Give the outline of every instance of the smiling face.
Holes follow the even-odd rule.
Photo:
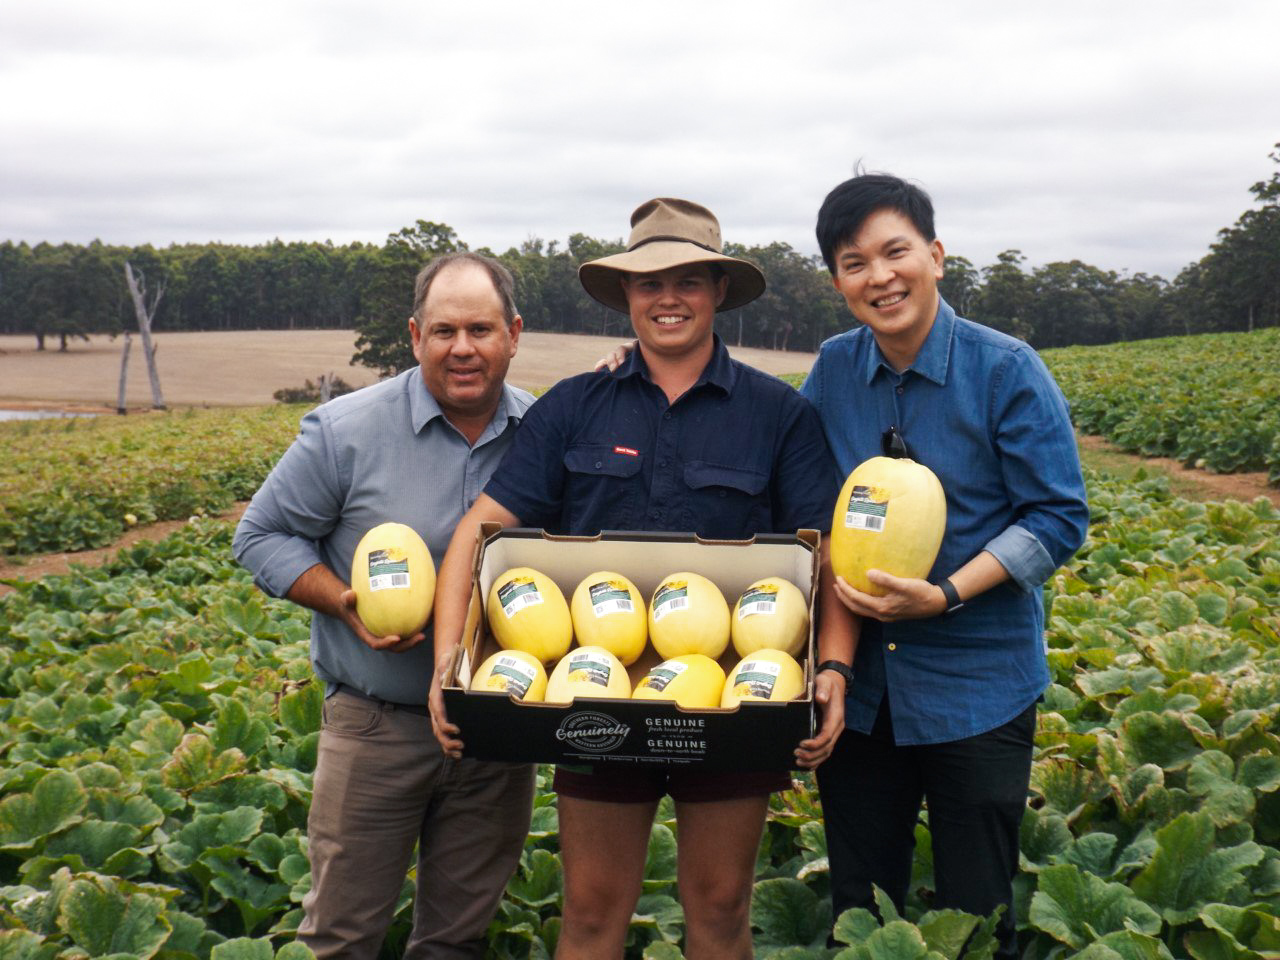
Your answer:
[[[509,326],[505,320],[502,303],[488,272],[475,264],[461,263],[447,267],[433,279],[421,312],[423,317],[409,319],[414,355],[420,364],[425,385],[451,421],[489,420],[496,408],[510,360],[515,355],[522,321],[517,315]]]
[[[724,276],[714,280],[709,264],[699,263],[678,266],[651,273],[622,275],[621,281],[635,332],[647,357],[682,358],[711,349],[715,311],[727,294],[728,278]]]
[[[904,369],[912,362],[931,329],[938,307],[937,283],[943,275],[944,250],[939,241],[926,241],[909,218],[892,209],[879,209],[868,216],[852,240],[837,247],[833,285],[844,298],[854,316],[870,328],[885,357],[898,369]]]

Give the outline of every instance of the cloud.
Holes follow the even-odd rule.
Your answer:
[[[376,241],[419,218],[448,223],[471,245],[505,249],[533,235],[562,241],[575,231],[610,239],[625,235],[630,209],[653,194],[687,195],[716,209],[729,239],[746,243],[784,242],[813,253],[812,221],[821,197],[859,161],[919,180],[936,198],[940,233],[950,249],[981,265],[1012,246],[1033,264],[1076,257],[1104,268],[1175,274],[1248,206],[1247,185],[1268,176],[1278,72],[1270,45],[1280,26],[1280,8],[1267,0],[1211,8],[1180,0],[1159,7],[1086,1],[1050,9],[1025,4],[920,2],[907,8],[864,3],[651,3],[626,11],[588,3],[450,5],[231,0],[206,8],[139,0],[106,6],[81,0],[54,0],[0,11],[0,84],[23,93],[0,100],[0,233],[9,239],[141,243],[318,239]]]

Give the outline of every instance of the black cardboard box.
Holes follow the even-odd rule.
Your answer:
[[[555,537],[538,530],[486,524],[479,534],[473,570],[472,594],[463,638],[443,682],[448,717],[460,727],[466,756],[482,759],[580,764],[697,765],[709,770],[786,770],[794,767],[794,748],[814,731],[813,693],[814,605],[817,583],[819,533],[805,530],[793,535],[761,535],[748,542],[705,541],[690,535],[666,533],[604,533],[594,537]],[[688,710],[671,702],[579,698],[569,705],[521,702],[499,692],[469,692],[471,673],[497,648],[484,619],[484,600],[495,577],[517,565],[531,567],[554,579],[568,601],[579,582],[593,572],[610,569],[631,578],[647,602],[660,581],[672,572],[687,570],[706,576],[720,587],[731,609],[743,590],[757,580],[771,575],[791,580],[809,600],[810,624],[807,654],[800,658],[805,669],[806,689],[803,698],[784,703],[744,703],[733,709]],[[629,671],[633,687],[660,659],[650,645]],[[720,662],[727,674],[739,659],[731,644]]]

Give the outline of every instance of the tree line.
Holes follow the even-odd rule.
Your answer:
[[[420,219],[388,236],[384,244],[273,242],[261,245],[187,244],[160,247],[0,242],[0,333],[34,335],[41,350],[52,340],[63,350],[73,338],[118,333],[133,327],[133,311],[124,276],[124,262],[166,288],[153,325],[160,331],[332,328],[358,331],[356,360],[386,373],[412,364],[404,332],[416,271],[433,256],[468,247],[450,226]],[[1028,269],[1019,249],[1003,251],[994,263],[979,267],[963,256],[948,256],[941,291],[960,314],[1019,337],[1038,348],[1132,340],[1166,335],[1245,330],[1280,325],[1280,169],[1249,188],[1257,203],[1219,234],[1204,258],[1187,266],[1172,281],[1150,274],[1109,271],[1074,259]],[[784,243],[750,246],[728,243],[725,252],[756,261],[768,279],[768,292],[755,302],[717,317],[717,329],[729,344],[808,351],[849,325],[848,314],[819,257],[803,254]],[[587,298],[575,276],[580,263],[623,250],[622,240],[604,240],[577,233],[563,243],[533,238],[496,256],[514,273],[519,308],[529,330],[626,336],[628,320]],[[1280,166],[1280,142],[1269,157]]]

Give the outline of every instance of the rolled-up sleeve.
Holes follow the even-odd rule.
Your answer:
[[[1005,485],[1013,509],[1014,523],[986,543],[985,549],[994,555],[1023,590],[1033,590],[1045,582],[1056,568],[1067,561],[1083,542],[1088,529],[1089,513],[1075,438],[1066,401],[1041,359],[1028,349],[1012,352],[994,386],[992,421],[1000,425],[995,438]]]
[[[321,407],[304,416],[299,436],[286,451],[252,499],[236,529],[232,547],[235,558],[253,574],[254,582],[265,592],[274,597],[284,597],[300,575],[323,560],[316,542],[333,530],[341,511],[342,499],[331,433]]]

